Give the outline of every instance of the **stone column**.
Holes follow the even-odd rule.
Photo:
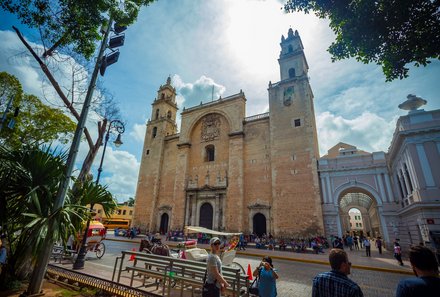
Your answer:
[[[383,234],[383,238],[387,243],[391,241],[390,240],[387,228],[386,221],[383,215],[383,208],[382,206],[378,206],[378,213],[380,221],[380,230]]]
[[[391,186],[390,178],[388,174],[384,174],[385,182],[386,187],[389,199],[386,201],[391,202],[394,200],[394,196]]]
[[[243,223],[244,203],[243,158],[243,142],[244,132],[229,133],[230,140],[229,141],[229,152],[228,179],[234,182],[228,182],[227,194],[228,198],[226,202],[228,206],[224,209],[226,214],[226,229],[229,231],[239,231],[243,230]]]
[[[182,144],[178,144],[178,154],[176,162],[176,171],[174,188],[173,211],[173,224],[172,228],[183,228],[185,223],[184,220],[185,212],[186,190],[186,178],[187,174],[188,160],[189,150],[191,145],[188,143],[184,143]]]
[[[376,175],[376,180],[377,178],[380,193],[382,202],[383,204],[383,202],[388,200],[384,190],[384,187],[382,177],[382,173],[381,175],[380,173]]]

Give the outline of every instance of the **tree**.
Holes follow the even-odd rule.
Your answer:
[[[127,205],[130,206],[134,206],[135,204],[135,198],[131,197],[130,197],[127,202]]]
[[[16,77],[5,72],[0,72],[0,95],[3,101],[9,100],[13,96],[13,108],[21,108],[18,116],[14,118],[14,113],[8,113],[6,120],[8,123],[13,117],[15,121],[15,125],[12,130],[5,127],[0,131],[0,140],[13,149],[17,149],[23,146],[37,146],[43,143],[50,143],[55,140],[66,143],[70,138],[75,129],[75,123],[59,109],[52,108],[42,103],[40,99],[36,96],[23,93],[21,84]]]
[[[8,252],[8,262],[0,278],[0,288],[10,285],[12,280],[26,278],[31,271],[30,266],[35,264],[37,256],[45,243],[48,236],[59,242],[65,242],[70,234],[76,234],[82,231],[83,222],[92,217],[86,206],[90,201],[101,204],[105,212],[109,213],[118,206],[109,191],[104,187],[87,180],[82,184],[78,186],[75,192],[70,191],[65,204],[61,209],[53,211],[57,190],[60,182],[63,178],[65,168],[66,154],[48,147],[41,149],[37,147],[31,147],[15,150],[0,145],[0,224],[6,235]],[[52,232],[48,232],[49,226],[53,227]]]
[[[1,8],[16,15],[21,22],[31,28],[38,29],[44,49],[40,56],[28,43],[17,28],[13,27],[22,42],[39,65],[58,95],[75,119],[79,120],[79,113],[63,91],[58,82],[49,69],[47,59],[52,58],[59,52],[69,54],[76,53],[76,60],[90,60],[96,50],[96,46],[102,38],[102,28],[106,27],[109,17],[120,26],[128,26],[135,21],[142,6],[147,5],[154,0],[137,0],[115,1],[99,0],[95,1],[83,0],[27,0],[19,1],[7,0],[0,3]],[[79,179],[83,179],[88,173],[102,143],[107,123],[112,119],[104,118],[102,122],[98,122],[98,137],[94,143],[87,127],[83,130],[89,146],[89,151],[79,175]]]
[[[364,0],[355,1],[351,0],[336,1],[320,0],[288,0],[284,7],[286,12],[302,11],[306,13],[313,12],[320,18],[330,18],[330,27],[336,35],[336,39],[330,46],[328,50],[332,56],[332,61],[353,57],[364,63],[376,63],[381,66],[387,81],[406,78],[409,70],[407,65],[413,63],[417,66],[430,64],[430,59],[440,59],[440,1],[424,0],[380,0],[376,1]]]

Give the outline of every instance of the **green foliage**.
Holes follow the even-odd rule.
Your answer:
[[[4,72],[0,72],[0,96],[2,102],[6,102],[12,96],[14,97],[13,104],[13,109],[8,114],[3,128],[0,132],[0,137],[1,141],[14,149],[18,149],[24,146],[29,146],[38,145],[51,142],[57,140],[63,143],[67,143],[75,130],[76,124],[60,110],[43,104],[39,98],[33,95],[24,94],[20,83],[14,76]],[[16,123],[13,129],[8,129],[7,124],[11,119],[15,119]],[[14,117],[14,111],[16,107],[21,108],[18,116]]]
[[[130,197],[127,202],[128,206],[134,206],[135,202],[135,198],[131,197]]]
[[[320,18],[329,18],[331,28],[336,35],[336,39],[328,49],[332,56],[332,61],[354,57],[365,64],[373,62],[381,65],[387,81],[408,77],[408,71],[407,64],[413,63],[417,66],[430,64],[430,59],[440,59],[440,1],[422,0],[380,0],[376,1],[364,0],[343,0],[339,1],[317,0],[288,0],[284,7],[287,12],[300,11],[307,13],[313,12]]]
[[[115,21],[123,25],[130,25],[136,20],[141,6],[150,4],[154,0],[127,0],[123,1],[115,0],[25,0],[18,1],[14,0],[5,0],[0,2],[0,7],[5,10],[16,15],[21,21],[24,24],[31,28],[38,28],[47,44],[56,44],[60,47],[70,47],[75,52],[85,57],[86,59],[90,59],[95,51],[97,42],[101,39],[100,29],[107,21],[109,13]]]
[[[6,268],[2,270],[2,279],[25,278],[31,270],[29,266],[33,263],[43,247],[48,236],[59,242],[66,242],[70,234],[76,234],[82,231],[83,222],[91,217],[85,204],[90,202],[102,204],[108,212],[116,205],[111,194],[103,187],[89,181],[82,187],[78,187],[76,193],[69,191],[64,205],[58,209],[54,209],[58,188],[64,177],[65,167],[67,156],[64,152],[48,148],[29,147],[25,149],[13,150],[4,146],[0,145],[0,224],[7,237],[8,261]],[[0,283],[0,287],[5,287],[5,283]]]

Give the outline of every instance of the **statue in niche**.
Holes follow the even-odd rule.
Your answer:
[[[219,138],[220,134],[220,124],[221,126],[220,116],[216,114],[209,114],[204,117],[202,121],[201,138],[202,142],[205,142],[215,140]]]

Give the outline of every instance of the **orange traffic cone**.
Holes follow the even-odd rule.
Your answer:
[[[134,261],[135,260],[135,256],[133,253],[130,257],[129,261]],[[134,248],[131,250],[134,252],[137,250]]]
[[[248,266],[247,273],[249,280],[253,280],[253,277],[251,267],[249,263]]]

